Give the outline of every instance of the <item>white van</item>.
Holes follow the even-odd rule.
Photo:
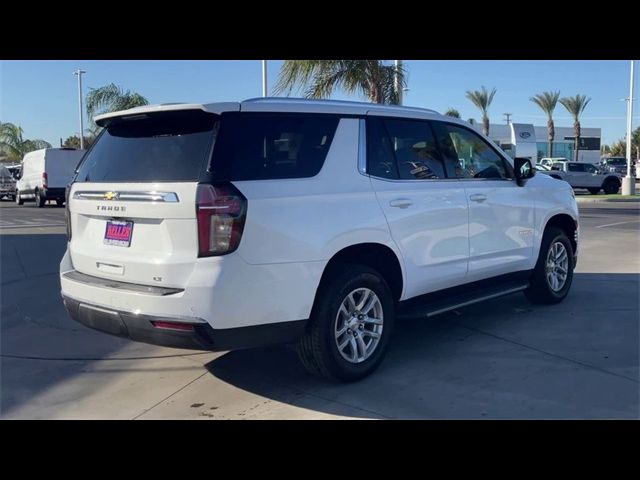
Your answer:
[[[17,183],[16,201],[20,206],[26,201],[34,200],[37,207],[44,207],[46,200],[56,200],[57,206],[62,206],[65,200],[65,188],[71,181],[76,167],[86,150],[81,150],[61,148],[50,148],[34,151],[26,154],[23,159],[21,175]]]

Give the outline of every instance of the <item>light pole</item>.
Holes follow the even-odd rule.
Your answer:
[[[267,97],[267,60],[262,60],[262,95],[263,97]]]
[[[78,78],[78,93],[79,111],[80,133],[79,138],[80,136],[80,150],[84,149],[83,126],[83,113],[82,90],[82,74],[87,72],[83,70],[79,69],[73,72]]]
[[[398,97],[398,105],[403,105],[403,89],[400,80],[400,72],[402,68],[403,62],[402,60],[394,60],[395,68],[394,87]]]
[[[634,61],[631,59],[630,78],[630,91],[628,100],[627,111],[626,157],[627,159],[627,173],[622,182],[622,195],[631,195],[635,194],[635,178],[631,176],[632,154],[631,149],[631,142],[633,107],[634,74]]]

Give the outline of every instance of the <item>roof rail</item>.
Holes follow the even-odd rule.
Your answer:
[[[284,103],[288,102],[295,103],[310,104],[325,103],[342,105],[365,106],[371,108],[382,108],[410,110],[433,113],[439,114],[440,113],[432,109],[410,106],[406,106],[390,104],[381,104],[369,102],[364,102],[344,100],[322,99],[312,99],[293,97],[254,97],[243,101],[240,103]]]

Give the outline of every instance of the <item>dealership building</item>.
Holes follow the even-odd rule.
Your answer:
[[[490,138],[512,157],[530,157],[536,160],[549,156],[548,147],[548,131],[546,126],[535,126],[531,124],[509,123],[511,124],[491,124],[489,134]],[[582,127],[581,132],[578,162],[599,163],[601,155],[601,128],[588,128]],[[553,143],[553,157],[564,157],[570,160],[574,160],[574,134],[573,127],[559,127],[555,126],[555,139]],[[475,122],[474,127],[479,131],[483,130],[481,124]]]

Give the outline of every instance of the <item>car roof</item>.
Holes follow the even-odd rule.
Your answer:
[[[437,118],[441,119],[445,117],[434,110],[423,108],[349,101],[337,100],[317,100],[283,97],[250,98],[241,102],[191,103],[169,103],[137,107],[126,110],[97,115],[94,119],[98,125],[104,126],[108,119],[126,116],[156,112],[186,110],[199,110],[217,114],[234,111],[273,112],[325,113],[347,115],[377,115],[422,118]],[[466,124],[466,122],[450,117],[446,117],[448,122]]]

